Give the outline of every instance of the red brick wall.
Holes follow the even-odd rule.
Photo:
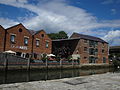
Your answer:
[[[33,48],[33,53],[38,53],[42,54],[45,53],[50,54],[51,53],[52,45],[52,41],[51,40],[45,32],[46,31],[42,30],[40,31],[36,34],[34,35]],[[40,43],[39,41],[39,45],[37,48],[36,43],[36,39],[39,39]],[[46,48],[46,41],[48,41],[48,48]],[[42,33],[44,35],[42,38]]]
[[[3,27],[1,25],[0,27],[0,52],[3,52],[4,50],[4,43],[5,31]]]
[[[89,41],[88,39],[88,43],[84,43],[84,39],[80,39],[78,44],[77,45],[75,50],[73,54],[77,54],[77,51],[79,55],[80,53],[80,61],[82,64],[85,63],[89,63]],[[95,47],[98,49],[98,54],[94,56],[99,58],[98,59],[97,61],[96,59],[96,63],[103,63],[103,57],[107,58],[106,59],[106,63],[109,63],[108,58],[108,44],[106,43],[102,44],[104,43],[98,42],[98,46]],[[84,47],[87,47],[88,48],[88,52],[84,51]],[[102,48],[104,51],[104,53],[102,53]],[[104,46],[103,47],[103,45],[104,45]],[[86,57],[86,58],[85,59],[85,57]]]
[[[32,45],[32,36],[29,32],[22,24],[18,24],[18,25],[12,27],[8,29],[7,28],[6,42],[6,49],[4,50],[8,51],[6,50],[11,50],[17,52],[31,53]],[[10,38],[11,34],[15,34],[16,35],[15,38],[15,43],[13,44],[11,43]],[[29,37],[28,41],[28,45],[26,45],[28,46],[24,45],[24,36],[25,36]],[[19,32],[20,27],[22,30],[22,32]],[[28,49],[25,49],[26,47]],[[25,48],[23,49],[24,46]],[[22,45],[22,49],[21,48]]]

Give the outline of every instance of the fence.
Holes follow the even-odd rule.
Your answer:
[[[54,61],[50,61],[46,60],[46,62],[35,62],[37,63],[33,62],[30,62],[30,59],[23,58],[19,56],[12,55],[5,53],[0,53],[0,66],[2,66],[6,69],[9,67],[15,66],[16,67],[23,67],[23,66],[27,68],[28,69],[30,69],[30,67],[35,67],[35,66],[40,68],[41,67],[47,67],[45,68],[52,67],[56,67],[54,66],[58,67],[69,66],[79,65],[79,63],[75,62],[71,61],[73,62],[63,61],[58,61],[60,62]]]

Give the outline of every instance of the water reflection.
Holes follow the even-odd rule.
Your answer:
[[[56,70],[58,71],[54,70],[34,70],[28,71],[24,70],[14,71],[9,71],[3,72],[5,71],[0,71],[0,84],[10,83],[21,82],[35,81],[42,80],[49,80],[56,79],[67,78],[81,76],[96,74],[100,74],[108,72],[112,72],[115,70],[111,69],[107,68],[108,69],[92,69],[86,70],[80,69],[64,70]]]

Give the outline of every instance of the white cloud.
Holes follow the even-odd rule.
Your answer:
[[[32,12],[36,13],[37,16],[29,17],[18,17],[18,20],[22,21],[22,22],[27,28],[35,30],[45,29],[48,32],[58,32],[59,30],[63,30],[67,32],[69,35],[73,32],[77,32],[92,35],[90,34],[95,35],[95,34],[101,36],[99,35],[104,35],[108,32],[101,30],[93,31],[93,29],[103,28],[107,28],[116,27],[114,28],[120,27],[120,20],[106,20],[98,21],[97,18],[90,13],[89,13],[85,10],[84,9],[73,6],[70,5],[69,2],[64,1],[66,0],[46,0],[38,1],[37,5],[31,4],[26,0],[0,0],[0,3],[3,4],[13,6],[19,8],[24,8]],[[7,27],[14,24],[18,23],[18,21],[15,21],[7,19],[2,19],[3,22],[0,22],[0,24],[6,27]],[[108,36],[104,36],[105,40],[107,40]],[[106,2],[109,1],[109,3],[113,1],[111,0],[106,0]],[[113,12],[115,11],[113,10],[112,10]],[[22,20],[19,19],[23,18],[22,19]],[[3,23],[6,22],[8,23]]]
[[[112,31],[114,30],[110,31],[109,30],[108,34],[103,37],[104,40],[108,41],[110,45],[120,45],[120,30],[116,30]]]
[[[17,24],[20,23],[6,18],[0,18],[0,25],[3,25],[3,27],[7,28]]]

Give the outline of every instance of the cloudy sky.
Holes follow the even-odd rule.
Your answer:
[[[71,35],[74,32],[90,35],[99,37],[107,41],[111,45],[120,45],[120,0],[0,0],[0,25],[1,25],[5,28],[21,23],[27,28],[32,30],[36,30],[45,29],[45,30],[47,33],[56,32],[63,30],[69,34],[67,35]]]

